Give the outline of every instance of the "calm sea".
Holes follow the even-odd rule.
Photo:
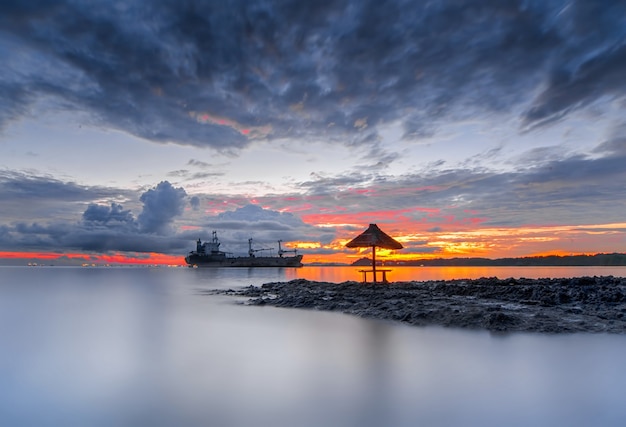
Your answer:
[[[309,267],[295,269],[84,268],[55,267],[0,267],[0,426],[436,426],[626,426],[626,336],[596,334],[552,335],[530,334],[494,335],[487,332],[428,327],[420,328],[326,312],[243,306],[233,297],[203,295],[203,290],[244,286],[303,277],[316,280],[338,281],[359,279],[355,267]],[[484,277],[564,277],[603,275],[626,276],[626,268],[419,268],[393,268],[391,280],[419,280]]]

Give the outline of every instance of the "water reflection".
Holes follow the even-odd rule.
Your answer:
[[[390,324],[385,322],[369,322],[364,342],[364,353],[362,357],[365,382],[361,398],[362,409],[355,425],[366,426],[379,426],[388,425],[393,420],[390,399],[392,386],[389,382],[392,373],[390,369],[393,363],[389,348],[391,344],[388,339]]]
[[[626,382],[626,368],[622,361],[626,348],[625,337],[600,335],[546,335],[516,334],[508,336],[437,328],[415,328],[330,313],[236,305],[229,297],[201,295],[197,289],[244,286],[288,278],[292,270],[265,270],[125,269],[55,269],[0,272],[0,425],[21,426],[132,426],[136,425],[297,426],[339,425],[344,426],[471,426],[584,425],[622,426],[626,420],[626,401],[621,390]]]
[[[501,279],[512,278],[529,278],[597,276],[609,276],[626,277],[626,267],[393,267],[388,275],[389,281],[414,281],[468,279],[474,279],[484,277],[496,277]],[[214,287],[259,285],[263,283],[278,281],[286,281],[301,278],[316,281],[322,281],[338,283],[349,281],[362,281],[362,274],[358,272],[362,267],[343,266],[329,267],[318,267],[307,266],[300,268],[208,268],[186,269],[200,283],[207,284]]]
[[[512,278],[550,278],[592,276],[606,276],[611,275],[619,277],[626,277],[626,267],[391,267],[392,271],[388,275],[389,281],[418,281],[464,279],[474,279],[484,277],[497,277],[501,279]],[[351,267],[305,267],[297,269],[285,269],[284,273],[287,280],[298,278],[305,278],[310,280],[331,282],[360,281],[363,276],[357,271],[363,267]]]

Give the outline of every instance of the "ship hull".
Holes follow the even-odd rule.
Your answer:
[[[186,263],[191,266],[206,267],[302,267],[302,255],[290,257],[214,257],[210,255],[189,254],[185,259]]]

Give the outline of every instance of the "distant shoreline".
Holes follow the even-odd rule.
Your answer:
[[[496,259],[472,257],[468,258],[452,258],[422,259],[399,261],[390,260],[383,263],[377,263],[377,265],[392,266],[448,266],[452,267],[465,266],[518,266],[566,266],[570,267],[585,266],[626,266],[626,254],[620,253],[613,253],[611,254],[577,255],[559,256],[555,255],[547,256],[526,257],[516,258],[496,258]],[[362,258],[351,264],[353,266],[366,266],[371,265],[371,260],[367,258]]]
[[[259,287],[251,286],[236,290],[215,290],[208,293],[249,297],[246,304],[333,311],[369,318],[390,320],[416,326],[426,326],[433,325],[458,328],[485,330],[501,333],[514,332],[559,333],[626,333],[626,279],[609,276],[556,279],[507,279],[485,278],[470,280],[411,282],[399,282],[387,284],[364,284],[356,282],[332,283],[296,279],[288,282],[268,283]]]

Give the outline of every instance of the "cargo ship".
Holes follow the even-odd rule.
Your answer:
[[[242,256],[236,257],[219,249],[221,244],[217,236],[217,232],[213,230],[211,241],[203,243],[199,238],[196,243],[196,250],[189,253],[185,258],[186,263],[192,267],[299,267],[303,267],[302,261],[303,255],[298,255],[296,249],[292,250],[283,250],[281,246],[281,240],[278,241],[278,256],[258,256],[256,253],[273,249],[274,248],[253,249],[252,244],[252,239],[248,240],[249,249],[248,256]],[[284,256],[288,253],[293,253],[293,256]]]

